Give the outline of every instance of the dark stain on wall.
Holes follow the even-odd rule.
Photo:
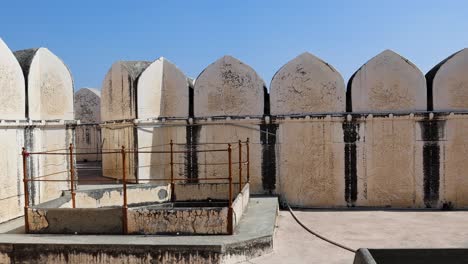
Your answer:
[[[359,124],[355,121],[344,121],[342,125],[344,138],[345,170],[345,199],[349,207],[350,206],[354,206],[357,199],[357,148],[356,143],[359,139]]]
[[[34,132],[35,126],[27,126],[24,130],[24,146],[27,152],[31,152],[35,151],[34,146]],[[27,179],[31,179],[32,175],[38,175],[37,167],[39,162],[39,155],[29,155],[26,160],[27,168]],[[38,186],[37,186],[39,182],[28,182],[29,204],[33,205],[37,204],[36,198],[38,197]]]
[[[276,140],[276,135],[279,125],[274,123],[268,124],[264,123],[260,125],[260,138],[262,146],[262,160],[261,164],[262,182],[263,189],[270,194],[275,190],[276,186],[276,154],[275,150]]]
[[[440,149],[439,140],[444,137],[445,120],[424,120],[419,123],[421,130],[421,137],[424,142],[423,149],[423,164],[424,186],[424,202],[427,208],[433,208],[437,207],[439,199],[440,175]]]
[[[188,178],[188,182],[193,183],[198,183],[198,160],[197,145],[199,141],[201,126],[195,125],[189,125],[189,123],[186,127],[186,145],[187,151],[185,165],[185,174]]]

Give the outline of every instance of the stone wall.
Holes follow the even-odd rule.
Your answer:
[[[68,148],[70,143],[74,143],[73,98],[73,83],[71,75],[65,64],[56,56],[46,48],[22,50],[12,53],[0,39],[0,101],[3,100],[0,109],[0,137],[2,141],[0,165],[2,169],[0,176],[0,223],[22,215],[24,211],[23,163],[20,148],[25,147],[28,152],[41,151],[63,151]],[[27,172],[29,177],[37,177],[44,176],[44,179],[69,179],[69,161],[67,156],[48,155],[46,156],[30,155],[27,162]],[[46,182],[29,182],[28,188],[32,205],[56,198],[61,195],[62,190],[68,189],[68,183]]]
[[[101,98],[101,92],[98,90],[90,88],[83,88],[74,93],[75,120],[80,120],[80,124],[76,128],[76,142],[75,149],[81,153],[91,153],[89,154],[75,156],[77,161],[101,161],[101,155],[93,153],[99,153],[102,146],[101,137],[101,133],[99,125],[101,121],[101,108],[100,104]]]
[[[468,60],[466,48],[452,55],[436,66],[424,76],[413,63],[393,51],[385,50],[364,64],[349,80],[346,87],[342,77],[334,67],[309,53],[301,54],[280,68],[271,81],[269,94],[259,75],[249,66],[230,56],[224,56],[206,68],[193,82],[189,79],[187,84],[177,68],[163,59],[156,60],[143,74],[147,76],[136,83],[146,88],[139,89],[136,109],[140,109],[134,117],[132,123],[137,132],[137,147],[153,146],[168,151],[167,143],[172,140],[183,148],[200,150],[233,143],[233,163],[238,162],[236,141],[250,139],[250,191],[255,194],[277,194],[291,205],[301,207],[351,207],[355,206],[405,208],[468,208],[468,190],[465,186],[468,176],[464,174],[467,135],[464,129],[468,123],[468,106],[463,103],[468,90],[466,75]],[[175,169],[177,176],[194,180],[209,177],[227,177],[227,168],[205,166],[227,160],[223,156],[210,153],[196,153],[177,161],[183,164]],[[137,177],[168,178],[167,158],[160,154],[154,155],[140,154],[136,160]],[[171,105],[185,114],[162,114],[165,105]],[[165,86],[179,96],[164,95]],[[234,165],[233,176],[237,181],[238,169]],[[165,62],[170,73],[164,74]]]

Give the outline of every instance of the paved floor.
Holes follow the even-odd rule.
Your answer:
[[[463,247],[468,248],[468,211],[335,211],[317,210],[299,211],[295,210],[297,217],[310,228],[329,238],[355,249],[362,247],[375,248],[452,248]],[[304,231],[292,218],[288,211],[280,211],[277,221],[277,226],[274,243],[274,252],[267,255],[244,262],[244,264],[253,263],[257,264],[276,263],[352,263],[354,256],[353,254],[333,246]],[[21,233],[22,218],[0,226],[0,233],[10,230],[13,230],[7,233]]]
[[[443,248],[468,247],[468,212],[464,211],[331,211],[295,211],[298,218],[308,227],[333,240],[355,249],[362,247],[375,248],[432,248],[436,247]],[[352,263],[354,256],[353,254],[333,246],[309,234],[296,223],[287,211],[280,211],[275,238],[274,253],[257,258],[243,263],[253,263],[258,264],[273,263]]]
[[[88,162],[77,162],[78,179],[80,180],[79,185],[85,185],[106,184],[116,183],[119,181],[109,178],[103,177],[102,174],[102,166],[101,162],[90,161]]]

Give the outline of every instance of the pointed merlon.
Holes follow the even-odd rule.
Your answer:
[[[8,119],[12,120],[21,119],[25,119],[26,104],[25,83],[22,70],[16,58],[6,44],[0,39],[0,119]]]
[[[74,120],[73,103],[73,81],[72,76],[68,68],[61,59],[46,48],[35,48],[31,49],[21,50],[14,53],[20,64],[24,74],[27,93],[27,114],[30,119],[35,120],[53,120],[57,119],[66,120]]]
[[[426,78],[428,86],[429,102],[429,106],[430,110],[439,111],[468,111],[468,49],[466,48],[453,54],[437,65],[426,74]]]
[[[195,82],[194,91],[194,114],[196,117],[219,116],[262,116],[264,113],[264,82],[256,72],[250,67],[237,59],[230,56],[224,56],[207,67],[198,77]]]
[[[305,52],[287,63],[274,75],[270,87],[270,106],[272,115],[282,115],[308,113],[322,113],[345,112],[345,85],[342,76],[331,66],[322,60],[307,52]]]
[[[99,90],[91,88],[82,88],[76,92],[75,91],[74,99],[75,119],[81,121],[81,123],[89,124],[90,123],[99,123],[101,119],[100,115],[101,109],[101,94]]]
[[[188,118],[189,114],[189,83],[187,78],[182,71],[178,69],[175,65],[166,59],[161,57],[149,65],[140,76],[138,80],[138,118],[142,119],[147,118],[174,117]]]
[[[137,81],[142,72],[150,65],[150,62],[144,61],[118,61],[113,64],[106,75],[102,85],[101,96],[101,121],[122,120],[134,119],[137,118]]]
[[[364,64],[351,78],[348,83],[347,96],[347,110],[354,112],[400,112],[423,111],[427,111],[427,99],[426,84],[424,76],[418,68],[408,60],[396,53],[390,50],[385,50]]]

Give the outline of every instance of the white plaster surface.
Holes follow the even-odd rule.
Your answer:
[[[186,135],[186,128],[182,122],[172,121],[171,124],[180,126],[161,126],[155,123],[143,124],[137,126],[138,145],[139,151],[170,151],[170,142],[172,139],[174,144],[173,149],[175,151],[185,151]],[[138,153],[138,174],[140,179],[170,179],[170,153]],[[186,157],[186,153],[176,153],[173,155],[174,161],[174,178],[185,178],[186,174],[185,167]],[[163,183],[166,181],[161,181],[157,183]]]
[[[19,216],[23,214],[24,199],[23,192],[23,181],[21,148],[24,143],[24,130],[20,127],[16,128],[0,128],[0,134],[2,149],[0,153],[0,168],[3,168],[0,172],[0,222],[3,222]]]
[[[468,49],[465,48],[447,59],[440,67],[434,77],[433,82],[433,104],[434,110],[441,111],[464,111],[468,110]]]
[[[166,59],[161,57],[149,65],[142,73],[138,80],[138,97],[137,101],[138,109],[138,118],[178,117],[188,117],[189,113],[189,84],[187,78],[182,71],[178,69],[175,65]]]
[[[272,115],[282,115],[306,113],[333,113],[345,111],[345,87],[343,78],[337,70],[327,63],[307,52],[305,52],[290,61],[281,68],[273,77],[270,87],[270,102]]]
[[[207,67],[198,77],[195,82],[194,93],[194,113],[196,117],[219,116],[259,116],[263,115],[264,109],[264,82],[256,72],[250,67],[237,59],[230,56],[224,56]]]
[[[74,120],[73,103],[73,80],[69,70],[62,60],[46,48],[40,48],[35,51],[31,60],[22,65],[24,71],[25,67],[29,67],[27,78],[28,101],[29,109],[29,118],[36,120],[53,120],[57,119],[68,120]],[[21,54],[22,51],[16,51],[15,55]]]
[[[6,44],[0,39],[0,115],[0,119],[10,119],[12,120],[25,118],[25,82],[22,70],[18,62],[13,54]]]
[[[425,111],[427,108],[427,94],[425,77],[421,72],[413,63],[394,52],[390,50],[385,50],[364,64],[355,74],[351,81],[352,112],[396,112]]]

